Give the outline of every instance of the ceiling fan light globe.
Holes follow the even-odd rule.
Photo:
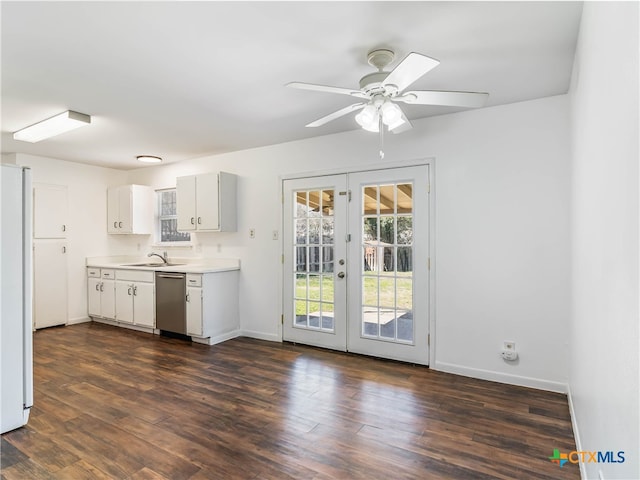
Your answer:
[[[360,113],[355,116],[357,123],[366,129],[366,125],[367,126],[373,123],[377,123],[377,110],[374,105],[369,104],[362,109]]]
[[[376,133],[379,132],[379,125],[378,121],[372,121],[371,123],[364,125],[362,125],[362,128],[367,131]]]
[[[402,120],[402,112],[400,108],[395,104],[387,100],[381,107],[380,111],[381,111],[382,118],[385,125],[390,126],[398,122],[398,120]]]
[[[387,124],[389,130],[392,131],[397,128],[406,123],[406,122],[401,116],[398,120],[391,124]]]

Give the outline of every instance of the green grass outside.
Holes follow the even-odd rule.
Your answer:
[[[378,305],[378,277],[380,288],[380,306],[392,308],[396,305],[394,298],[394,281],[397,282],[397,308],[408,310],[412,309],[412,272],[398,272],[396,277],[390,276],[378,276],[366,271],[363,279],[364,301],[365,305],[373,306]],[[309,276],[309,285],[307,293],[306,277],[302,276],[296,279],[295,295],[297,299],[296,304],[296,315],[306,315],[306,305],[305,298],[315,302],[323,301],[322,308],[322,312],[333,312],[334,290],[333,275],[322,276],[322,289],[319,275]],[[317,304],[312,304],[309,310],[314,311],[319,309]]]

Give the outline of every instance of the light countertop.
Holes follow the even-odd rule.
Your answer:
[[[149,263],[154,263],[159,257],[115,256],[109,256],[105,257],[86,257],[86,267],[110,269],[129,270],[157,271],[201,274],[240,270],[240,259],[218,258],[179,258],[169,257],[169,263],[177,265],[164,266],[159,261],[157,265],[149,266],[136,265],[136,264]]]

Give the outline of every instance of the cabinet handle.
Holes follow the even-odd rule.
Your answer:
[[[66,253],[66,246],[63,246],[62,249],[62,253]]]
[[[102,281],[100,284],[100,292],[103,292],[104,290],[104,284]]]
[[[201,223],[201,217],[198,217],[197,223],[200,225]]]
[[[62,225],[62,231],[65,232],[66,232],[66,225]]]
[[[96,291],[100,291],[100,285],[98,282],[96,285]]]
[[[186,302],[190,302],[190,296],[188,293],[186,296]]]
[[[195,224],[194,217],[191,217],[190,222],[193,226]]]
[[[129,286],[128,291],[128,295],[131,296],[132,294],[132,290],[131,286]]]
[[[118,222],[119,229],[120,228],[122,228],[122,222]]]
[[[114,222],[114,226],[113,224],[114,228],[117,228],[117,222]]]
[[[137,296],[137,286],[133,285],[133,295],[136,296]]]

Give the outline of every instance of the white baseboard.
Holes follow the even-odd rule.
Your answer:
[[[68,319],[67,325],[71,325],[89,322],[91,321],[91,318],[87,317],[77,317],[79,318]]]
[[[571,390],[570,385],[567,385],[567,394],[569,409],[576,447],[576,451],[583,451],[582,444],[579,432],[576,415],[574,407],[572,394]],[[587,480],[586,468],[584,462],[579,462],[579,468],[581,479]]]
[[[214,345],[240,336],[240,330],[235,330],[219,335],[206,338],[200,338],[193,336],[191,338],[193,342],[209,345]]]
[[[270,334],[262,332],[247,330],[241,330],[240,333],[241,336],[263,340],[281,343],[283,341],[278,334]]]
[[[435,370],[474,378],[527,387],[559,393],[567,393],[568,386],[564,383],[529,377],[520,376],[493,371],[473,368],[459,365],[436,361],[431,367]]]
[[[115,326],[132,330],[140,331],[146,333],[154,334],[157,332],[151,327],[147,327],[130,324],[126,323],[118,322],[114,320],[96,317],[92,319],[95,322]]]

